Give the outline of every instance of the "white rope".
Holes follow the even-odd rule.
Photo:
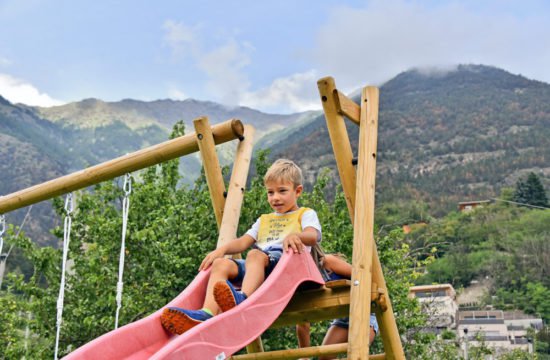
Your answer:
[[[0,215],[0,258],[2,257],[3,243],[3,234],[5,233],[6,225],[5,219],[5,215]]]
[[[122,226],[121,247],[119,261],[119,268],[117,288],[116,301],[117,306],[116,310],[115,321],[115,329],[119,328],[118,327],[119,315],[122,304],[123,280],[123,274],[125,258],[125,241],[127,228],[128,214],[130,202],[130,196],[132,188],[132,180],[130,174],[126,174],[123,188],[124,192],[124,196],[122,206]]]
[[[74,206],[72,193],[69,193],[66,198],[65,203],[64,235],[61,279],[58,300],[57,299],[56,336],[54,360],[58,360],[58,354],[60,331],[62,322],[62,318],[64,301],[65,279],[66,266],[68,254],[72,221],[71,214]]]

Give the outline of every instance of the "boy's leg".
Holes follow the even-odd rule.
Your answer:
[[[195,326],[207,320],[220,312],[219,308],[213,297],[213,290],[214,284],[219,281],[225,281],[229,278],[233,279],[239,275],[239,266],[232,260],[223,258],[219,258],[213,262],[203,308],[199,310],[191,310],[174,307],[166,308],[161,316],[161,323],[165,329],[174,334],[181,334]]]
[[[245,273],[242,285],[242,291],[246,296],[250,296],[254,291],[258,289],[265,279],[265,270],[269,264],[269,258],[266,253],[262,251],[257,249],[253,249],[247,254],[246,263],[246,273]]]
[[[311,343],[310,342],[310,324],[311,323],[307,322],[305,323],[301,323],[296,325],[296,331],[298,340],[298,344],[300,348],[306,347],[310,347]]]
[[[322,345],[328,345],[348,342],[348,336],[349,328],[342,326],[346,326],[346,322],[341,322],[342,319],[337,319],[332,323],[323,340]],[[376,333],[373,327],[374,326],[370,326],[369,340],[369,344],[372,345],[376,335]],[[319,357],[319,360],[325,360],[336,359],[336,357]]]
[[[213,261],[211,273],[209,279],[204,303],[203,308],[209,309],[213,315],[217,315],[220,311],[220,309],[218,305],[214,299],[213,293],[213,289],[215,284],[220,281],[226,282],[228,279],[232,279],[236,278],[239,274],[239,268],[233,260],[224,258],[220,258]]]
[[[331,325],[326,334],[323,341],[322,345],[328,345],[342,343],[346,343],[348,340],[348,329],[335,325]],[[319,360],[325,360],[336,359],[336,356],[330,356],[326,357],[319,357]]]
[[[213,296],[215,300],[223,312],[228,311],[237,305],[249,296],[262,284],[265,279],[266,274],[265,273],[267,267],[270,266],[270,257],[264,252],[257,249],[253,249],[248,253],[245,266],[246,270],[240,292],[236,291],[232,285],[226,281],[219,281],[214,285]],[[278,256],[275,262],[281,256]]]
[[[347,262],[343,259],[335,255],[327,254],[324,260],[324,267],[329,270],[343,277],[347,278],[351,278],[352,266]]]

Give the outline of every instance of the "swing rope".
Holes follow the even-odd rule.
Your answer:
[[[2,256],[3,244],[3,234],[5,233],[6,225],[5,219],[5,215],[0,215],[0,257]]]
[[[60,288],[57,303],[57,308],[56,327],[57,325],[54,360],[58,360],[59,341],[63,310],[64,301],[65,279],[66,266],[68,254],[72,221],[71,215],[74,207],[72,193],[69,193],[65,200],[65,206],[64,233],[63,250],[62,267]]]
[[[130,204],[130,196],[132,189],[132,179],[130,174],[126,174],[125,177],[123,189],[124,191],[124,196],[122,206],[122,218],[123,216],[122,226],[121,247],[119,261],[119,267],[117,288],[116,301],[117,305],[115,319],[115,329],[119,328],[118,327],[119,315],[122,304],[123,280],[123,274],[125,258],[125,242],[127,227],[129,206]]]

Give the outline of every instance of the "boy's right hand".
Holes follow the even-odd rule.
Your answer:
[[[203,260],[199,268],[199,271],[205,270],[209,268],[211,266],[215,259],[220,258],[222,258],[225,254],[225,252],[223,248],[219,248],[209,253]]]

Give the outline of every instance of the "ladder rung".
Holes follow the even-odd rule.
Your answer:
[[[247,360],[282,359],[298,359],[304,357],[308,357],[324,355],[335,355],[347,353],[348,343],[344,343],[342,344],[337,344],[321,346],[302,348],[298,349],[280,350],[268,352],[239,355],[232,356],[230,359],[235,360]],[[377,360],[381,360],[385,359],[385,354],[369,355],[369,359]]]

